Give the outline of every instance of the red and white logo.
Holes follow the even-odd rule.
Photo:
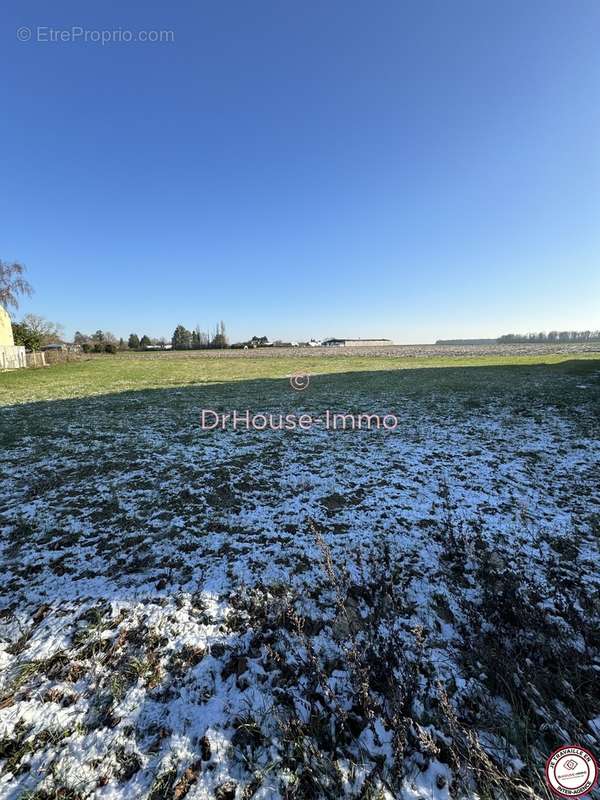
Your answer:
[[[553,752],[546,762],[545,771],[547,783],[554,794],[564,798],[579,797],[585,795],[593,789],[598,779],[598,764],[594,756],[587,750],[577,745],[571,745],[560,748]]]

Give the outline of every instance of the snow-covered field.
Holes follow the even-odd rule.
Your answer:
[[[275,380],[142,392],[8,407],[1,411],[0,502],[2,597],[0,608],[0,798],[190,798],[415,798],[544,796],[543,762],[556,746],[577,742],[600,755],[600,515],[599,366],[581,362],[565,367],[450,369],[318,376],[302,394]],[[325,410],[398,414],[397,430],[202,431],[197,421],[202,408],[322,414]]]

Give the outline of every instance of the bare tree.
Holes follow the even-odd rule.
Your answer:
[[[228,338],[227,340],[225,325],[222,320],[216,327],[215,334],[212,341],[212,346],[216,348],[224,348],[228,347]]]
[[[18,295],[25,295],[29,296],[33,293],[33,289],[29,283],[23,277],[25,270],[25,266],[17,262],[10,263],[0,260],[0,303],[6,310],[10,305],[16,309],[19,308]]]
[[[52,322],[39,315],[33,314],[26,314],[21,323],[25,325],[39,337],[42,345],[45,345],[61,341],[64,334],[62,326],[60,324]]]

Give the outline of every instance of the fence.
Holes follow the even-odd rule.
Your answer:
[[[72,352],[64,350],[50,350],[44,351],[43,355],[45,355],[46,363],[48,365],[82,360],[82,354],[79,352]]]
[[[45,352],[32,352],[26,354],[26,363],[27,367],[45,367],[46,365]]]

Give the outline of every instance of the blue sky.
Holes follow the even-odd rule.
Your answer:
[[[258,335],[297,339],[329,335],[386,336],[403,343],[462,336],[493,336],[507,331],[600,328],[600,4],[595,0],[479,2],[241,2],[221,3],[9,2],[2,9],[0,258],[25,262],[37,294],[20,307],[63,323],[68,334],[100,328],[125,336],[131,331],[169,337],[176,324],[211,326],[223,318],[233,340]],[[171,30],[174,42],[39,42],[51,28],[70,31],[73,26],[95,30]],[[17,41],[16,28],[31,27],[31,41]]]

